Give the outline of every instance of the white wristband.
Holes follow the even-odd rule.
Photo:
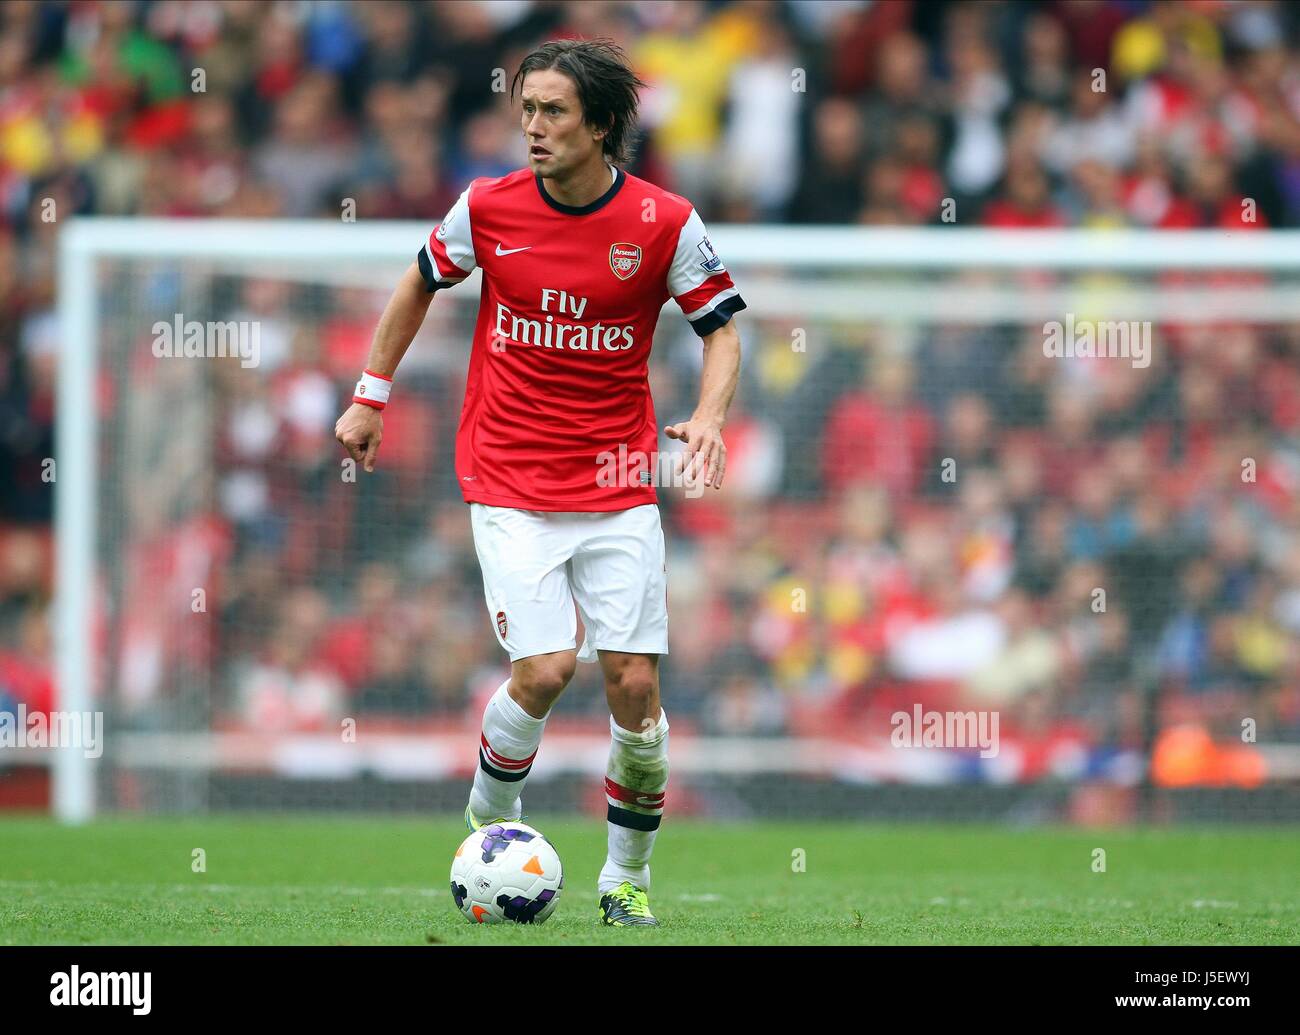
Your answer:
[[[386,406],[392,387],[392,379],[374,373],[367,369],[363,373],[354,390],[353,402],[361,403],[382,410]]]

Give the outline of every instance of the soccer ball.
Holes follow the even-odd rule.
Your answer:
[[[471,923],[542,923],[554,912],[563,884],[562,863],[554,848],[539,831],[521,822],[512,821],[488,825],[470,834],[456,851],[451,868],[451,891],[457,907]]]

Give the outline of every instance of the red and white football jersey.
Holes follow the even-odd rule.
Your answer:
[[[417,261],[429,292],[461,282],[477,267],[482,270],[482,288],[456,448],[456,472],[466,502],[542,511],[612,511],[657,502],[649,468],[659,440],[647,374],[653,334],[662,306],[672,296],[701,337],[726,324],[745,305],[689,201],[612,167],[610,190],[589,205],[578,207],[557,203],[530,169],[473,181],[421,249]]]

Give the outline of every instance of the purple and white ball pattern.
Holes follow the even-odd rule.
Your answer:
[[[505,824],[492,824],[470,834],[456,851],[451,870],[451,890],[456,907],[473,923],[542,923],[555,911],[563,884],[562,864],[554,848],[539,831],[523,823],[513,821]]]

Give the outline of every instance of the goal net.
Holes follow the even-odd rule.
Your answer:
[[[674,813],[719,817],[815,816],[1117,820],[1128,818],[1300,818],[1300,242],[1289,232],[1259,234],[718,227],[713,239],[746,301],[742,383],[728,429],[729,484],[718,496],[660,489],[669,552],[671,652],[661,670],[673,730]],[[60,263],[61,369],[57,482],[59,710],[103,715],[103,750],[55,753],[54,808],[71,821],[102,811],[462,809],[484,701],[508,671],[490,624],[452,458],[479,278],[439,294],[400,371],[375,474],[355,471],[332,439],[387,295],[428,231],[420,225],[83,220],[64,230]],[[529,812],[601,810],[607,715],[598,668],[584,665],[554,712],[528,788]],[[670,303],[657,331],[649,372],[659,425],[689,417],[698,389],[701,345]]]

